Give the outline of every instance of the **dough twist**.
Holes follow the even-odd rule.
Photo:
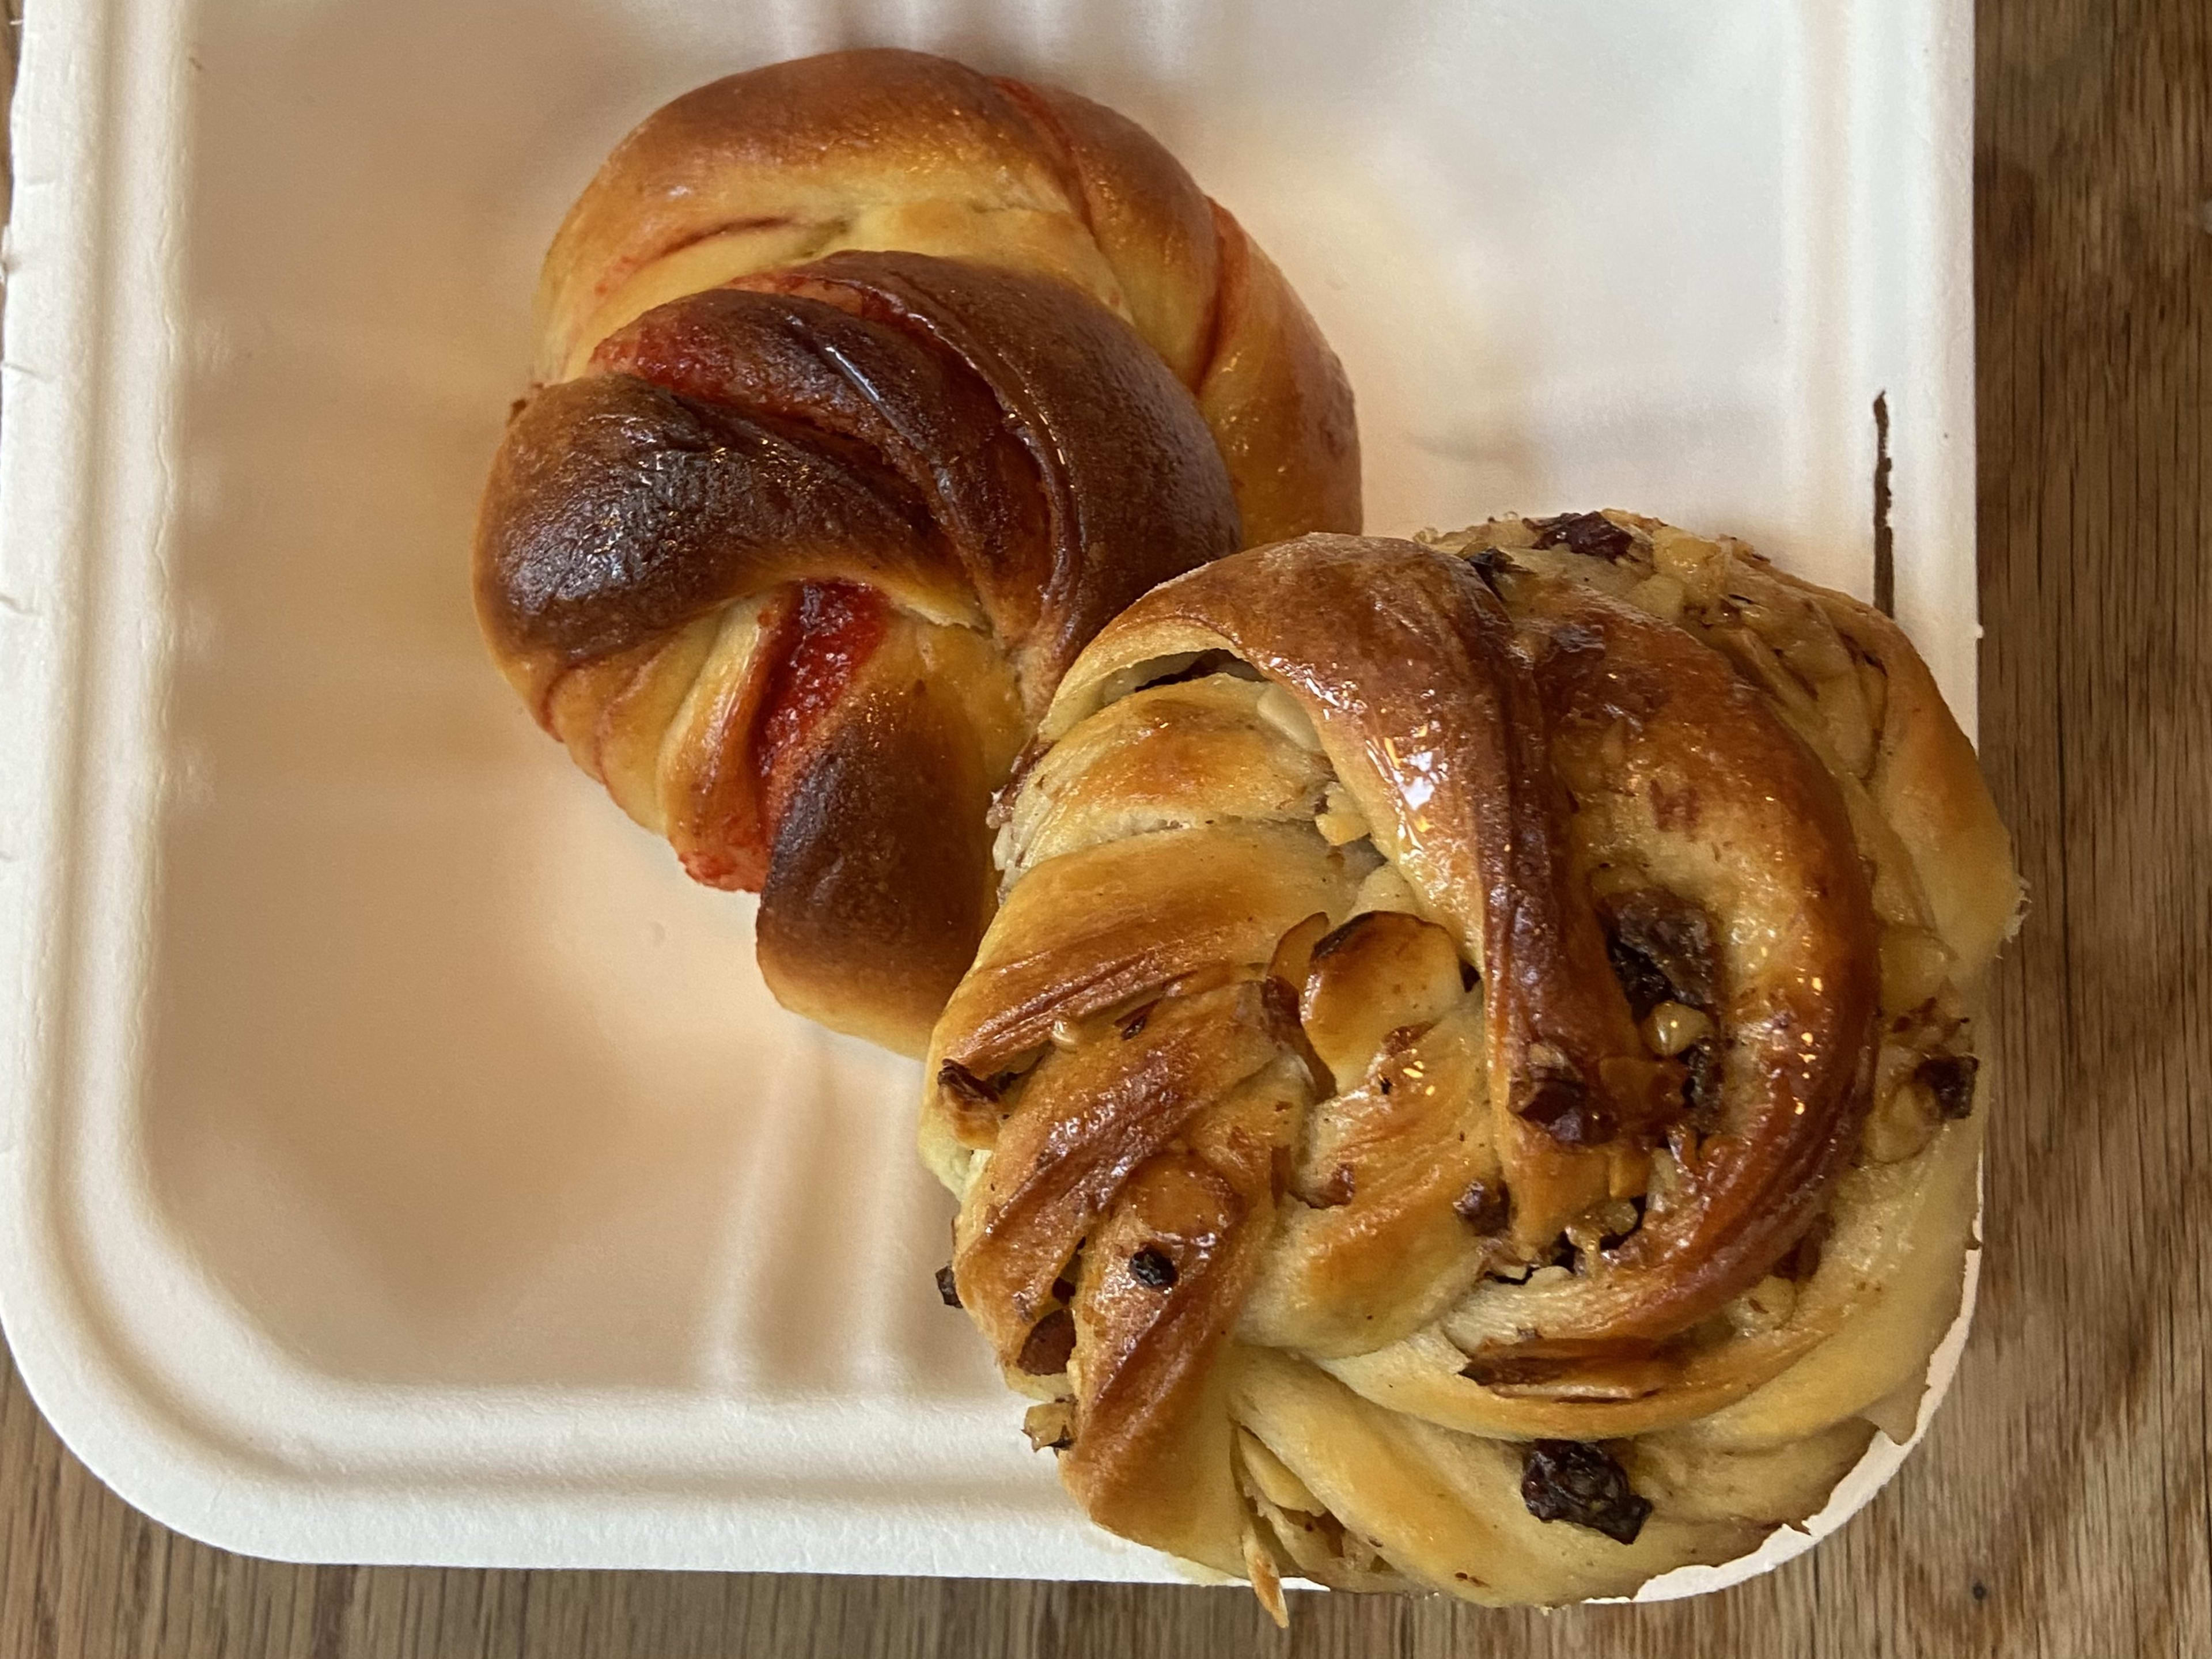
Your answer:
[[[1625,1592],[1674,1565],[1729,1559],[1819,1507],[1881,1424],[1908,1434],[1929,1352],[1957,1309],[1980,1135],[1967,1002],[2019,907],[2008,843],[1966,744],[1903,634],[1865,605],[1788,578],[1746,549],[1620,513],[1497,522],[1425,545],[1317,535],[1235,556],[1155,589],[1103,631],[1065,677],[1031,764],[1001,813],[1002,907],[933,1038],[924,1155],[960,1200],[953,1278],[1079,1500],[1109,1529],[1252,1580],[1278,1608],[1282,1573],[1352,1588],[1411,1582],[1484,1601],[1552,1602]]]
[[[916,1052],[991,913],[986,805],[1073,656],[1104,621],[1153,584],[1260,537],[1358,526],[1358,451],[1342,371],[1275,270],[1157,143],[1123,118],[1060,90],[983,77],[943,58],[866,51],[781,64],[708,85],[659,111],[617,148],[568,216],[549,254],[538,295],[537,387],[512,418],[485,493],[476,544],[478,610],[495,656],[541,723],[702,882],[758,891],[761,965],[781,1000],[826,1023]]]

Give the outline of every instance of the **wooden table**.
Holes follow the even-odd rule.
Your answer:
[[[1836,1539],[1781,1571],[1723,1595],[1659,1608],[1507,1614],[1399,1598],[1302,1597],[1287,1638],[1235,1591],[961,1582],[291,1567],[237,1558],[184,1540],[127,1510],[60,1449],[10,1371],[0,1371],[0,1658],[431,1659],[431,1656],[779,1656],[1465,1655],[2091,1656],[2212,1655],[2212,1415],[2204,1332],[2212,1302],[2212,0],[1984,0],[1978,40],[1977,210],[1984,755],[2034,896],[2029,925],[2000,971],[1997,998],[2004,1091],[1991,1125],[1987,1255],[1978,1322],[1951,1404],[1903,1475]]]

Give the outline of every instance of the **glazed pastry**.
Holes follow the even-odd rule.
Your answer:
[[[1337,362],[1273,266],[1155,142],[1123,118],[1066,92],[982,76],[940,58],[864,51],[781,64],[702,87],[653,114],[613,152],[556,235],[538,294],[537,386],[512,417],[483,501],[475,551],[478,613],[495,657],[536,717],[637,822],[665,836],[701,882],[761,893],[757,944],[767,982],[788,1007],[915,1053],[991,914],[987,805],[1073,656],[1104,621],[1157,582],[1257,538],[1358,525],[1358,467],[1349,392]]]
[[[1674,1566],[1730,1560],[1819,1508],[1876,1431],[1910,1435],[1932,1349],[1958,1310],[1981,1137],[1972,1000],[2021,902],[2008,845],[1970,749],[1910,642],[1885,616],[1781,573],[1742,545],[1615,513],[1499,522],[1416,544],[1320,535],[1236,556],[1155,589],[1103,631],[1063,679],[1031,763],[1000,810],[1001,908],[933,1036],[921,1138],[927,1163],[960,1200],[951,1278],[1079,1503],[1107,1528],[1253,1583],[1279,1615],[1284,1576],[1347,1588],[1420,1587],[1498,1604],[1624,1595]]]

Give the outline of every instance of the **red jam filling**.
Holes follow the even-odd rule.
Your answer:
[[[759,656],[761,680],[744,752],[750,771],[749,799],[724,815],[715,844],[693,848],[682,854],[686,872],[708,885],[757,891],[764,878],[769,856],[812,738],[823,718],[848,690],[887,632],[890,609],[878,592],[860,583],[807,582],[764,606]]]

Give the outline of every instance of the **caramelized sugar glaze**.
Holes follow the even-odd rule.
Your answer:
[[[1909,1434],[1929,1352],[1957,1309],[1979,1144],[1968,1005],[2019,904],[2008,849],[1968,747],[1905,637],[1879,613],[1786,576],[1741,545],[1614,514],[1497,522],[1425,544],[1316,535],[1215,563],[1154,590],[1106,629],[1067,673],[1042,730],[1051,742],[1000,804],[1002,907],[934,1034],[924,1154],[960,1200],[952,1278],[1079,1501],[1109,1528],[1252,1581],[1277,1607],[1285,1573],[1350,1588],[1416,1583],[1483,1601],[1552,1602],[1627,1591],[1674,1565],[1729,1559],[1818,1509],[1879,1425]]]
[[[1157,582],[1255,540],[1358,526],[1358,456],[1349,392],[1335,360],[1274,268],[1159,146],[1122,117],[1057,89],[991,78],[919,53],[861,51],[779,64],[707,85],[658,112],[616,149],[556,235],[538,292],[537,386],[512,418],[483,497],[476,551],[478,611],[495,656],[541,724],[706,884],[758,890],[761,965],[781,1000],[824,1022],[916,1052],[992,913],[986,808],[1073,656],[1106,620]]]

